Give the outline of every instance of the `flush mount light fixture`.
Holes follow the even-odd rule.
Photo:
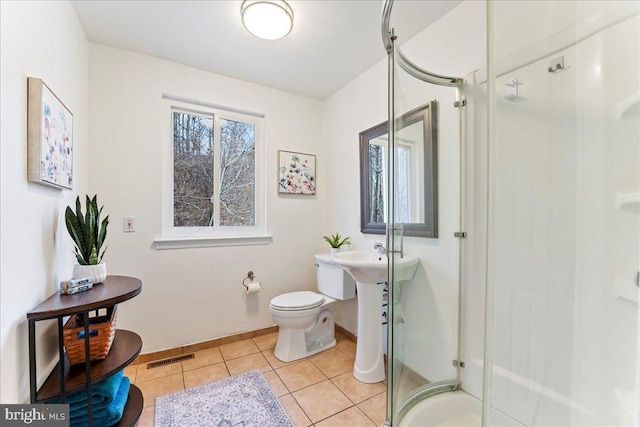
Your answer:
[[[260,38],[268,40],[274,40],[282,38],[289,34],[293,25],[293,11],[287,2],[283,0],[243,0],[241,7],[242,22],[245,28],[254,35]]]

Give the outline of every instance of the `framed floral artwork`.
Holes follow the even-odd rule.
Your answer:
[[[28,155],[27,162],[27,180],[60,189],[71,190],[73,186],[73,115],[61,101],[40,78],[28,77],[28,103],[27,132]]]
[[[280,150],[278,152],[278,194],[291,194],[316,195],[316,155]]]

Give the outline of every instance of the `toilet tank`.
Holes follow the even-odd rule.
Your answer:
[[[354,279],[344,270],[339,266],[333,263],[329,254],[322,254],[320,255],[315,255],[317,270],[317,283],[318,291],[323,294],[338,300],[347,300],[355,297],[356,284]]]

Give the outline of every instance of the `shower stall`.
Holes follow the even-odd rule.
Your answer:
[[[486,20],[486,60],[482,67],[451,76],[436,74],[402,51],[420,52],[418,47],[402,43],[401,28],[393,28],[393,0],[385,0],[382,16],[382,37],[389,59],[389,87],[388,214],[387,249],[403,250],[421,258],[421,266],[411,282],[394,278],[394,256],[389,258],[387,426],[636,426],[640,421],[640,320],[638,304],[640,281],[640,1],[488,1],[475,19]],[[425,174],[432,174],[437,190],[432,200],[437,220],[437,238],[403,236],[405,218],[402,209],[412,197],[402,183],[410,178],[406,130],[407,114],[428,103],[436,106],[434,162],[423,165]]]

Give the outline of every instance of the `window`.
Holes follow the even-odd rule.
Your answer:
[[[215,200],[213,191],[214,185],[214,133],[213,129],[214,117],[173,110],[173,227],[209,226],[213,224],[213,220]]]
[[[412,199],[409,189],[411,188],[411,173],[412,169],[411,164],[411,146],[402,145],[400,141],[397,145],[396,153],[396,193],[395,197],[396,209],[396,216],[395,221],[399,223],[406,223],[410,222],[411,215]]]
[[[385,222],[387,213],[386,198],[386,171],[387,163],[386,154],[388,142],[386,136],[369,140],[369,165],[368,169],[369,195],[369,206],[370,222],[381,223]],[[396,222],[409,223],[412,210],[412,196],[409,192],[412,168],[411,163],[411,146],[398,141],[396,152],[396,181],[395,186]]]
[[[256,225],[255,194],[255,124],[218,118],[219,126],[214,129],[216,123],[215,115],[208,116],[173,109],[173,227],[202,227],[251,226]],[[219,135],[218,143],[214,143],[214,135]]]
[[[386,139],[382,141],[378,139],[371,141],[369,147],[369,180],[370,207],[369,209],[370,215],[369,222],[385,222],[386,214],[386,162],[387,164],[386,155],[387,143]]]
[[[170,126],[164,128],[167,134],[163,140],[167,141],[163,151],[170,161],[163,163],[168,165],[163,193],[164,208],[162,238],[155,240],[155,248],[195,246],[268,243],[265,235],[263,167],[264,159],[264,145],[262,136],[263,118],[258,114],[227,110],[200,102],[190,102],[165,96],[165,116],[169,117]]]

